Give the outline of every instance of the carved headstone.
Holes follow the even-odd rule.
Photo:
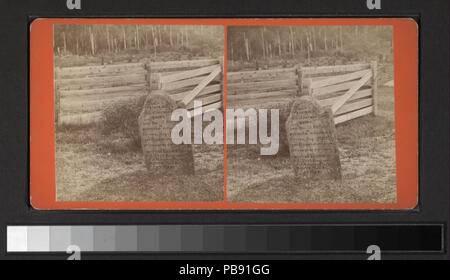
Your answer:
[[[176,102],[168,96],[162,93],[154,93],[148,96],[143,109],[138,120],[142,146],[145,161],[149,174],[153,176],[164,175],[188,175],[194,173],[194,163],[192,145],[184,144],[177,145],[172,142],[171,135],[171,131],[177,123],[170,120],[172,113],[177,107]]]
[[[304,96],[295,100],[292,106],[290,114],[286,123],[287,136],[289,144],[290,160],[297,178],[301,181],[312,181],[333,179],[337,180],[341,180],[341,166],[333,115],[330,109],[321,107],[311,96]]]

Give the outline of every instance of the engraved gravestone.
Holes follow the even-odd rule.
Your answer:
[[[146,166],[150,175],[188,175],[194,173],[194,163],[192,145],[184,144],[177,145],[172,142],[171,136],[171,132],[176,123],[171,120],[172,112],[178,107],[175,101],[163,93],[154,93],[148,96],[138,121],[143,153]]]
[[[312,181],[333,179],[337,180],[341,180],[341,168],[340,159],[333,117],[331,110],[320,106],[311,96],[304,96],[295,100],[292,106],[290,114],[286,123],[287,135],[289,146],[290,160],[297,178],[302,181]]]

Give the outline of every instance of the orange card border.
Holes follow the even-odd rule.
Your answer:
[[[418,183],[418,54],[418,25],[414,20],[407,18],[349,18],[245,19],[59,19],[47,18],[34,20],[30,26],[30,203],[33,208],[43,210],[195,210],[352,210],[407,210],[415,208],[418,203],[419,188]],[[345,26],[364,25],[388,25],[393,26],[394,47],[395,111],[397,194],[397,202],[393,203],[230,203],[226,201],[226,147],[224,157],[224,189],[225,193],[223,202],[70,202],[56,201],[55,166],[55,154],[53,66],[53,24],[144,24],[167,25],[223,25],[225,30],[224,50],[226,55],[226,27],[234,25],[249,25],[286,26],[291,25],[310,26],[341,25]],[[226,72],[225,74],[225,97],[226,95]]]

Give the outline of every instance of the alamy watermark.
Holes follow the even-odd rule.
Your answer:
[[[257,109],[250,108],[246,110],[240,109],[226,109],[226,144],[261,144],[260,155],[277,155],[279,148],[279,109],[270,109],[270,135],[268,131],[268,109]],[[202,101],[194,101],[194,106],[193,115],[186,108],[181,108],[174,110],[171,116],[171,121],[180,122],[173,127],[171,134],[171,138],[173,143],[178,145],[183,144],[224,144],[224,119],[222,111],[217,109],[209,110],[203,113]],[[203,122],[209,123],[203,129]],[[248,138],[246,132],[248,127]],[[192,142],[192,131],[194,135]],[[192,126],[192,116],[193,118],[193,129]]]

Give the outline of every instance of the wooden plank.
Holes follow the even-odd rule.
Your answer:
[[[112,82],[120,81],[126,83],[141,83],[145,82],[145,75],[139,74],[134,74],[130,75],[111,76],[96,78],[86,78],[64,79],[59,79],[58,81],[59,85],[63,88],[74,86],[74,87],[81,86],[99,86],[99,87],[110,84]]]
[[[228,90],[241,89],[245,89],[249,88],[253,89],[257,89],[260,87],[268,87],[272,86],[281,85],[297,86],[295,77],[291,79],[277,80],[270,80],[258,82],[239,83],[231,84],[227,84],[227,88]]]
[[[292,96],[292,98],[295,94],[296,92],[293,88],[293,90],[280,91],[270,92],[263,92],[257,93],[232,95],[227,96],[227,101],[229,100],[233,101],[244,100],[248,100],[265,98],[274,97],[285,97]]]
[[[142,91],[122,92],[109,93],[103,94],[90,95],[86,95],[76,96],[78,95],[69,96],[62,98],[63,102],[80,102],[97,101],[106,100],[124,97],[136,97],[149,94],[146,90],[140,90]]]
[[[286,80],[267,81],[261,82],[249,83],[239,84],[235,84],[227,85],[227,92],[229,95],[238,94],[242,94],[248,92],[252,92],[273,91],[287,89],[297,89],[296,79],[288,79]]]
[[[275,75],[270,75],[255,77],[244,77],[241,79],[235,79],[231,80],[227,78],[227,83],[228,85],[235,84],[242,84],[247,83],[260,82],[272,80],[280,80],[293,79],[291,80],[297,79],[297,75],[294,73],[289,72],[287,73],[278,73]]]
[[[137,68],[142,68],[143,70],[144,66],[143,63],[139,62],[139,63],[114,64],[108,65],[83,66],[71,67],[65,67],[61,68],[61,75],[69,75],[74,74],[78,75],[87,74],[91,74],[111,72],[121,72]]]
[[[362,70],[360,71],[354,72],[347,74],[337,76],[333,76],[329,78],[320,80],[312,81],[311,86],[313,89],[316,88],[328,86],[345,82],[354,80],[362,77],[367,74],[371,70]]]
[[[271,75],[275,73],[283,73],[290,72],[295,73],[296,67],[293,67],[289,68],[281,68],[277,69],[261,70],[248,71],[234,72],[228,72],[227,74],[227,78],[232,80],[235,79],[239,79],[244,76],[251,76],[255,77],[259,75]]]
[[[346,122],[347,121],[360,117],[370,114],[373,112],[373,107],[372,106],[356,111],[346,114],[335,117],[334,120],[335,125]]]
[[[132,87],[141,86],[141,81],[130,82],[128,81],[113,81],[110,83],[86,85],[67,86],[62,89],[65,91],[77,91],[95,89],[109,88],[118,87]],[[152,84],[152,88],[156,88],[156,84]]]
[[[170,75],[161,77],[161,83],[163,84],[177,81],[191,78],[211,73],[215,68],[216,70],[216,65],[211,65],[213,66],[209,66],[197,69],[179,72],[175,74]]]
[[[347,92],[348,88],[342,91],[338,91],[325,94],[317,95],[313,96],[318,100],[323,100],[337,97],[341,96]],[[371,89],[369,85],[366,84],[357,91],[359,91],[369,89]]]
[[[168,72],[158,72],[159,76],[160,74],[162,79],[163,77],[172,75],[184,72],[186,71],[170,71]],[[156,71],[155,69],[154,73]]]
[[[219,102],[215,103],[205,106],[202,107],[202,114],[210,110],[214,110],[221,109],[222,107],[222,102]],[[196,116],[200,114],[196,113],[198,114],[194,114],[194,110],[189,110],[189,111],[191,114],[191,118]]]
[[[220,66],[214,70],[205,78],[188,94],[182,99],[182,102],[187,105],[188,104],[211,82],[220,74],[222,70]]]
[[[349,103],[347,103],[340,108],[335,114],[336,116],[361,109],[372,105],[372,98],[366,98],[360,100]]]
[[[336,92],[347,90],[351,88],[355,83],[355,81],[350,81],[352,82],[347,82],[340,84],[330,86],[319,88],[312,90],[312,95],[316,98],[321,98],[321,96],[326,95],[331,93]]]
[[[302,96],[304,94],[303,89],[303,85],[304,75],[301,67],[297,67],[299,68],[296,68],[297,79],[297,83],[298,87],[297,95]]]
[[[202,96],[213,93],[220,92],[221,90],[221,86],[220,84],[216,84],[214,85],[210,85],[204,88],[197,96],[197,97]],[[186,91],[184,92],[183,92],[175,94],[171,94],[170,97],[171,97],[176,101],[181,101],[185,96],[191,92],[192,91]]]
[[[144,76],[145,80],[147,84],[147,87],[151,93],[152,83],[152,76],[156,76],[157,75],[152,75],[151,67],[151,63],[149,59],[146,59],[144,66],[146,72]],[[156,87],[159,87],[160,81],[160,79],[155,82],[159,85]]]
[[[69,75],[73,74],[80,75],[89,75],[102,73],[117,72],[121,72],[126,71],[131,69],[140,68],[144,69],[144,63],[140,62],[136,63],[129,63],[119,64],[103,65],[85,66],[69,67],[61,68],[61,75]],[[191,60],[179,61],[157,62],[151,62],[151,66],[152,70],[157,72],[162,71],[166,71],[171,69],[175,69],[200,67],[211,66],[209,65],[219,64],[219,59],[204,59],[202,60]]]
[[[356,92],[349,100],[350,101],[358,99],[372,96],[372,89],[370,88],[368,89],[363,89]],[[331,98],[319,100],[317,100],[320,105],[323,106],[330,106],[336,102],[340,97],[341,95],[345,93],[345,91],[341,91],[339,95]]]
[[[244,88],[240,89],[228,90],[227,93],[228,96],[243,95],[273,92],[280,91],[278,92],[285,91],[295,91],[297,90],[296,86],[290,85],[280,85],[278,86],[272,86],[253,88]]]
[[[227,108],[240,109],[245,110],[249,108],[260,109],[278,109],[282,110],[285,108],[287,108],[294,98],[289,96],[287,97],[271,97],[251,100],[231,101],[227,101]]]
[[[139,93],[138,95],[131,95],[119,96],[112,98],[108,98],[93,100],[86,100],[74,99],[76,100],[68,99],[63,99],[61,103],[61,110],[65,113],[71,112],[72,113],[90,112],[95,111],[100,111],[104,109],[110,105],[116,103],[126,102],[130,100],[133,100],[145,95],[144,91]]]
[[[147,89],[145,83],[141,83],[143,84],[137,84],[129,86],[106,87],[104,88],[87,89],[83,90],[61,90],[61,96],[63,97],[76,96],[89,95],[106,94],[108,93],[127,92],[142,91]]]
[[[323,76],[313,77],[305,78],[305,75],[303,75],[303,79],[302,85],[303,89],[307,89],[310,85],[312,82],[317,81],[324,80],[328,78],[334,77],[337,75],[331,76]]]
[[[376,116],[378,113],[378,94],[377,73],[377,61],[373,61],[371,64],[372,78],[373,97],[373,114]]]
[[[225,87],[226,82],[225,81],[226,74],[225,63],[225,57],[222,57],[220,60],[221,73],[218,75],[220,80],[220,88],[221,100],[222,104],[226,103]]]
[[[153,62],[152,61],[151,66],[154,71],[165,71],[173,69],[190,68],[195,68],[204,67],[212,65],[219,64],[219,60],[217,59],[205,59],[203,60],[190,60],[180,61],[158,62]]]
[[[279,69],[267,70],[253,71],[237,72],[233,72],[227,73],[227,83],[231,84],[234,83],[251,82],[262,81],[270,79],[286,79],[288,78],[295,79],[296,75],[295,68],[288,68],[284,69]]]
[[[168,91],[172,91],[181,89],[192,86],[196,86],[197,85],[208,76],[200,76],[202,77],[197,77],[179,81],[171,83],[165,84],[163,85],[162,89]],[[216,78],[212,80],[214,81],[220,81],[220,79],[219,77],[214,77]]]
[[[98,122],[101,120],[102,116],[102,112],[100,111],[98,112],[86,113],[80,114],[76,114],[64,115],[60,117],[60,125],[84,125],[93,123]]]
[[[353,64],[351,65],[340,65],[330,66],[308,67],[302,67],[303,74],[306,75],[326,74],[329,73],[350,72],[358,71],[370,68],[370,64]]]
[[[56,126],[59,125],[59,119],[61,108],[60,109],[61,99],[61,91],[60,91],[58,82],[60,75],[60,68],[58,67],[56,67],[54,73],[54,96],[55,102],[54,107],[55,105],[54,111],[55,117],[55,122]]]
[[[209,104],[218,102],[222,100],[221,94],[213,94],[211,95],[199,98],[197,98],[190,102],[186,107],[188,109],[193,109],[194,107],[194,102],[197,101],[202,101],[202,106],[205,106]]]
[[[365,76],[362,77],[359,81],[355,82],[353,86],[343,95],[332,105],[331,109],[333,113],[334,113],[345,104],[348,100],[352,96],[366,83],[369,81],[372,76],[372,72],[368,72]]]
[[[123,71],[107,71],[91,73],[86,73],[88,74],[82,73],[72,73],[61,75],[60,74],[60,78],[66,79],[66,78],[70,79],[77,78],[97,78],[113,76],[127,75],[134,74],[138,74],[145,75],[146,73],[145,69],[143,68],[133,68]]]

